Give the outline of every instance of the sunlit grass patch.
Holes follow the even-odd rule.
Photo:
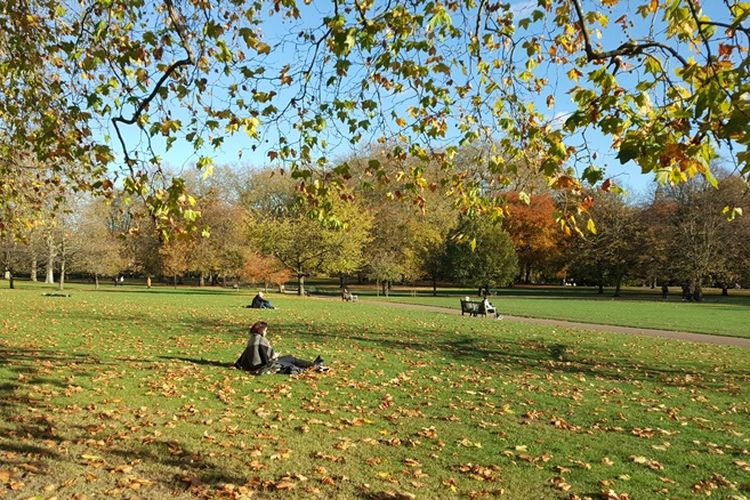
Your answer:
[[[244,293],[134,288],[96,292],[74,287],[70,299],[43,298],[38,289],[1,291],[0,382],[0,485],[9,495],[121,495],[131,492],[144,497],[257,494],[344,497],[411,494],[424,498],[503,493],[515,499],[596,495],[610,490],[636,498],[659,496],[682,497],[711,490],[722,495],[747,495],[750,356],[747,350],[599,333],[564,330],[335,301],[272,296],[279,310],[260,311],[241,308],[251,298]],[[333,370],[327,374],[253,377],[230,367],[245,345],[247,326],[261,317],[271,324],[269,338],[279,352],[310,358],[321,353]]]

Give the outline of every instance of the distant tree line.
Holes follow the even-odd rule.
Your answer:
[[[114,279],[123,274],[142,277],[150,287],[154,278],[177,284],[189,275],[202,286],[248,283],[282,288],[290,279],[296,281],[297,292],[303,295],[307,276],[337,277],[343,287],[348,281],[375,283],[386,295],[395,283],[429,282],[435,291],[439,282],[475,287],[482,291],[517,283],[573,283],[615,288],[616,296],[625,284],[683,286],[695,300],[702,300],[702,286],[721,286],[725,293],[737,284],[750,285],[750,221],[748,211],[748,192],[744,180],[727,174],[721,178],[717,188],[697,179],[671,187],[658,186],[644,204],[627,203],[617,190],[592,190],[585,198],[588,208],[577,223],[583,228],[591,216],[595,225],[581,234],[565,234],[556,215],[563,211],[566,197],[531,179],[521,188],[478,178],[486,196],[502,196],[507,200],[503,214],[465,212],[438,190],[426,189],[421,203],[399,201],[401,194],[384,179],[344,186],[327,211],[334,215],[322,221],[309,217],[309,205],[299,202],[298,182],[274,169],[226,168],[205,179],[196,176],[185,178],[206,232],[162,240],[145,205],[123,197],[84,200],[48,211],[24,240],[5,236],[0,243],[2,263],[8,280],[20,274],[62,286],[68,274],[86,275],[98,286],[101,278]],[[370,169],[369,162],[352,157],[346,164],[356,178],[387,175],[398,176],[404,165]]]

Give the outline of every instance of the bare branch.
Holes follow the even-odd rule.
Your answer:
[[[174,8],[171,0],[165,0],[166,7],[173,25],[179,36],[183,47],[187,53],[187,57],[173,62],[165,71],[152,89],[149,95],[140,101],[132,115],[128,119],[122,115],[112,118],[112,122],[115,128],[120,143],[123,149],[126,164],[130,167],[132,162],[119,128],[119,124],[131,125],[136,123],[144,111],[155,98],[165,83],[180,67],[194,64],[193,51],[185,34],[183,29],[181,16]]]
[[[649,49],[656,48],[664,50],[680,61],[683,66],[689,66],[688,61],[673,48],[665,44],[653,41],[647,41],[638,43],[632,42],[625,42],[615,49],[603,52],[594,50],[590,40],[590,36],[586,27],[583,11],[580,0],[571,0],[578,18],[577,22],[581,31],[584,41],[585,52],[589,62],[599,61],[607,59],[614,59],[619,56],[631,56],[643,54]]]

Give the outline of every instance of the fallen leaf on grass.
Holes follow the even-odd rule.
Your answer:
[[[389,446],[401,446],[402,442],[399,437],[393,437],[395,438],[381,440],[380,442]]]
[[[26,486],[23,482],[19,481],[15,481],[11,480],[9,483],[9,488],[14,491],[17,491],[22,489]]]
[[[549,485],[550,484],[555,488],[561,491],[566,492],[570,490],[572,486],[564,477],[560,476],[556,476],[548,480]]]
[[[602,498],[605,500],[629,500],[630,498],[628,494],[624,493],[619,494],[611,489],[606,492],[602,492]]]
[[[393,399],[391,395],[389,394],[385,394],[382,398],[380,403],[378,407],[380,409],[385,409],[393,405]]]
[[[380,492],[374,493],[368,496],[373,500],[412,500],[416,498],[414,494],[403,492],[385,491],[387,492]]]
[[[248,463],[248,467],[252,470],[255,471],[259,471],[267,468],[268,466],[267,465],[256,460],[253,460]]]
[[[115,473],[126,474],[131,472],[133,468],[131,465],[122,464],[124,465],[119,465],[112,468],[110,470],[111,473]]]
[[[423,427],[421,431],[417,432],[418,435],[429,439],[437,439],[438,435],[436,430],[434,426],[429,426],[431,427],[424,428]]]
[[[499,467],[493,465],[488,467],[470,463],[455,466],[456,471],[469,475],[472,479],[480,481],[500,481],[500,478],[495,474],[500,470]]]
[[[280,449],[275,453],[270,456],[271,461],[272,460],[285,460],[291,457],[291,450],[289,449]]]
[[[456,445],[472,448],[470,447],[482,448],[482,447],[481,443],[477,442],[476,443],[471,441],[467,438],[458,441]]]
[[[274,484],[274,488],[277,490],[281,491],[286,490],[290,490],[296,488],[296,484],[295,483],[291,481],[286,479],[282,479]]]
[[[333,462],[340,463],[344,463],[346,459],[342,456],[337,456],[331,455],[321,452],[317,452],[312,456],[315,458],[332,461]]]
[[[629,457],[635,464],[645,465],[654,470],[663,470],[663,465],[656,461],[643,456],[638,456],[632,455]]]

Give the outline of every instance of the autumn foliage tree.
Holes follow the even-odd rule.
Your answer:
[[[194,241],[187,238],[175,239],[163,243],[159,250],[159,255],[161,259],[162,269],[163,274],[172,278],[172,282],[174,287],[178,285],[178,280],[185,272],[189,270],[190,262],[189,258],[191,250],[194,245]]]
[[[639,221],[636,208],[627,204],[619,193],[599,193],[594,197],[590,211],[597,222],[595,232],[588,234],[583,238],[575,238],[567,248],[569,265],[573,278],[581,282],[587,281],[597,286],[600,294],[604,292],[604,286],[615,285],[614,296],[619,296],[622,284],[634,273],[642,247]]]
[[[275,285],[281,293],[286,282],[293,277],[292,272],[277,259],[273,257],[256,253],[252,253],[246,257],[240,273],[240,278],[253,283],[262,283],[264,288],[268,288],[269,284]]]
[[[72,268],[89,274],[94,278],[96,288],[99,288],[99,278],[103,276],[115,276],[127,267],[127,262],[125,256],[124,235],[117,234],[116,229],[109,224],[111,207],[100,200],[93,200],[81,208],[71,245],[74,249],[75,257]]]
[[[508,217],[503,221],[503,226],[511,238],[518,257],[521,278],[524,283],[530,283],[534,272],[540,273],[553,261],[560,250],[561,233],[555,219],[555,213],[556,209],[554,201],[549,194],[536,195],[525,200],[521,200],[518,193],[511,193],[507,196],[508,204]]]

